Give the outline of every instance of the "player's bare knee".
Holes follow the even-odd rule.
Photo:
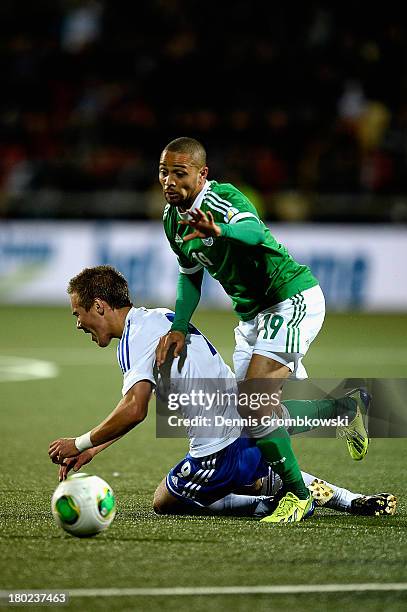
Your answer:
[[[159,497],[154,497],[153,502],[153,509],[156,514],[161,515],[169,515],[179,513],[179,504],[170,502],[167,501]]]
[[[165,513],[163,511],[164,507],[162,503],[161,487],[161,483],[157,488],[154,494],[153,501],[153,509],[156,514],[161,514]]]
[[[172,510],[170,505],[163,504],[161,501],[153,499],[153,509],[156,514],[161,515],[165,515],[174,514],[174,510],[173,509]]]
[[[169,505],[165,503],[165,500],[158,489],[157,489],[154,495],[153,502],[153,509],[156,514],[160,514],[161,515],[170,513],[169,511],[170,507]]]
[[[173,514],[176,512],[176,506],[178,506],[177,499],[168,492],[164,479],[158,486],[154,494],[153,503],[153,509],[155,513],[160,515]]]
[[[165,509],[162,505],[159,499],[157,499],[154,495],[153,502],[153,509],[156,514],[165,514]]]

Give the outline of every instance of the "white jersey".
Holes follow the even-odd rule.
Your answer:
[[[124,376],[122,391],[123,397],[134,384],[142,380],[148,380],[156,387],[186,393],[201,390],[205,393],[212,393],[215,385],[229,391],[237,391],[234,373],[207,339],[195,328],[191,325],[191,332],[186,337],[186,351],[179,357],[174,359],[168,368],[163,367],[158,371],[156,365],[156,348],[160,338],[169,331],[175,313],[165,308],[148,309],[132,307],[127,315],[122,336],[117,349],[118,361]],[[233,424],[216,425],[216,433],[211,432],[211,426],[203,428],[199,437],[194,436],[194,427],[186,427],[190,445],[190,454],[194,457],[203,457],[221,450],[236,440],[242,432],[235,403],[231,402],[224,405],[221,401],[211,413],[221,417],[221,422],[232,419]],[[208,414],[204,404],[200,405],[180,405],[179,410],[183,419],[202,418]]]

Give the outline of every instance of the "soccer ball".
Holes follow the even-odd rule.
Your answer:
[[[106,481],[97,476],[79,473],[70,476],[58,485],[52,497],[51,504],[52,513],[57,524],[70,534],[77,537],[86,537],[93,536],[106,529],[113,521],[116,511],[116,504],[113,491]]]

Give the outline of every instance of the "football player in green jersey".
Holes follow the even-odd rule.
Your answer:
[[[193,138],[182,137],[170,142],[162,152],[159,165],[159,178],[167,204],[163,216],[164,228],[171,247],[177,256],[180,270],[173,324],[169,333],[161,339],[157,351],[157,365],[163,365],[170,347],[174,347],[174,355],[178,356],[183,349],[189,321],[199,302],[204,269],[221,284],[230,298],[240,322],[235,331],[236,346],[233,359],[236,376],[245,394],[264,384],[269,394],[281,390],[282,381],[288,377],[301,379],[307,376],[302,359],[324,322],[325,304],[321,288],[309,268],[296,262],[283,245],[279,244],[259,217],[255,208],[245,196],[232,185],[209,181],[205,148]],[[260,424],[250,428],[250,435],[255,438],[265,458],[282,479],[285,493],[276,511],[268,518],[268,522],[280,522],[283,513],[287,522],[299,521],[308,515],[312,500],[305,485],[286,428]],[[362,459],[367,452],[368,438],[360,413],[355,413],[355,428],[352,421],[345,434],[352,458]],[[274,413],[278,417],[286,417],[284,405],[263,407],[263,415]],[[242,416],[249,417],[248,408],[242,407]],[[312,402],[308,402],[312,418]],[[356,408],[363,411],[364,405]]]

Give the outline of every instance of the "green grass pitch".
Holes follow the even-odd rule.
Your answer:
[[[405,477],[407,446],[405,439],[375,439],[364,462],[352,462],[342,440],[298,438],[293,441],[302,468],[355,490],[368,493],[388,490],[399,496],[398,513],[393,517],[355,517],[321,509],[305,523],[277,527],[242,518],[193,517],[155,517],[150,505],[155,486],[186,451],[186,440],[156,440],[155,435],[154,405],[146,422],[95,459],[86,471],[98,474],[114,487],[119,511],[109,531],[89,540],[73,539],[54,525],[50,510],[50,499],[57,482],[57,469],[47,458],[48,443],[56,437],[82,434],[103,418],[120,399],[121,375],[115,360],[115,346],[103,350],[91,344],[89,336],[77,333],[69,309],[1,307],[0,352],[0,590],[43,589],[224,586],[407,582],[407,555]],[[310,374],[316,377],[406,377],[407,347],[401,330],[407,329],[407,315],[330,315],[305,361]],[[312,594],[87,598],[72,598],[69,610],[190,610],[198,611],[231,610],[406,610],[407,592],[387,592]],[[200,310],[193,320],[231,363],[235,317],[229,312],[207,312]],[[26,381],[6,381],[3,367],[10,356],[50,361],[59,367],[59,377]]]

